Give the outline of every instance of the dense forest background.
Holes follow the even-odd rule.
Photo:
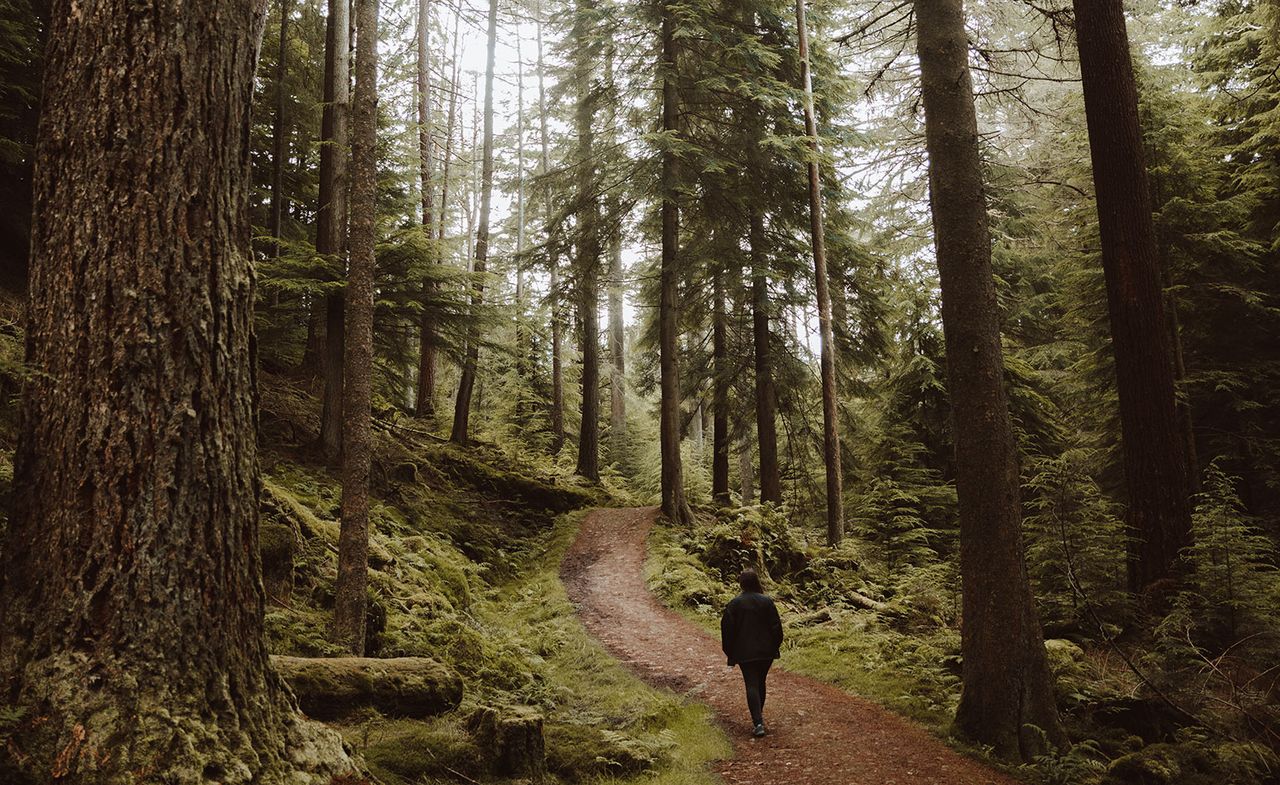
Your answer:
[[[655,535],[651,587],[672,604],[710,625],[741,567],[763,568],[789,617],[787,667],[833,681],[943,730],[1045,782],[1262,783],[1280,778],[1280,21],[1274,0],[1133,1],[1124,6],[1141,144],[1134,173],[1107,167],[1094,105],[1124,103],[1082,74],[1076,12],[1060,3],[969,1],[964,19],[977,129],[974,209],[985,207],[998,341],[990,346],[1007,401],[948,374],[946,288],[937,266],[949,234],[975,227],[946,179],[926,44],[933,12],[912,1],[815,0],[801,29],[793,5],[772,0],[633,2],[629,0],[496,0],[486,7],[432,0],[335,1],[271,0],[254,82],[248,141],[263,494],[264,533],[291,514],[303,544],[268,600],[267,635],[275,654],[435,655],[462,673],[467,693],[550,709],[569,690],[614,689],[557,660],[529,665],[519,629],[476,618],[521,605],[512,585],[547,594],[566,532],[525,511],[607,502],[661,504],[669,522]],[[19,434],[33,163],[49,5],[39,0],[0,0],[0,264],[5,473]],[[981,731],[960,696],[978,694],[961,630],[990,629],[996,659],[1027,587],[1048,648],[1019,666],[1034,692],[1037,669],[1050,669],[1043,739]],[[388,781],[475,781],[467,731],[446,721],[423,730],[393,724],[370,743],[367,723],[343,731]],[[547,726],[564,779],[684,765],[691,759],[628,725],[602,737],[579,715]],[[1109,219],[1130,226],[1118,204],[1150,202],[1154,316],[1141,333],[1112,293]],[[1013,556],[991,564],[984,597],[1009,597],[1007,609],[978,619],[962,551],[991,515],[1012,522]],[[1017,471],[1011,513],[963,477],[987,461]],[[1007,407],[1013,462],[962,435],[1002,419]],[[342,588],[351,539],[363,537],[371,583]],[[1171,373],[1172,397],[1125,392],[1140,389],[1150,367]],[[438,750],[440,764],[413,769],[402,752],[416,745]],[[355,94],[335,49],[353,30]],[[353,431],[343,378],[372,414]],[[1142,550],[1165,531],[1176,559]],[[351,628],[325,632],[347,597]],[[0,705],[0,740],[23,720]],[[344,301],[353,291],[372,302],[367,314]],[[1165,406],[1165,442],[1152,435]]]

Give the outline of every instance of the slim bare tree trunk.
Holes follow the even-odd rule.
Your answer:
[[[730,503],[729,476],[729,454],[730,448],[729,421],[729,387],[727,311],[723,269],[717,268],[713,274],[713,325],[712,329],[713,385],[713,435],[712,496],[716,503],[726,507]]]
[[[600,229],[600,210],[594,144],[594,126],[597,95],[591,77],[591,48],[589,40],[588,19],[595,7],[587,0],[576,0],[577,14],[573,32],[576,54],[574,77],[578,91],[575,127],[577,138],[577,162],[578,239],[576,251],[576,293],[582,362],[581,383],[581,416],[576,473],[586,478],[597,481],[599,474],[599,281],[601,248]]]
[[[751,300],[755,398],[755,413],[760,471],[760,502],[765,503],[781,503],[782,495],[776,429],[776,399],[769,318],[769,268],[764,209],[761,199],[752,199],[749,204],[748,243],[751,266]],[[763,109],[758,103],[752,103],[747,120],[747,155],[749,171],[756,179],[765,177]]]
[[[551,187],[548,183],[544,190],[544,217],[549,248],[549,302],[552,338],[552,396],[550,418],[553,441],[552,452],[558,454],[565,440],[563,410],[563,369],[561,349],[563,328],[560,311],[559,294],[558,255],[551,229],[553,206]],[[542,21],[540,1],[537,7],[537,40],[539,107],[542,173],[544,177],[549,173],[549,139],[545,92],[545,66],[543,56]]]
[[[484,126],[482,172],[481,177],[481,202],[479,210],[479,225],[476,233],[474,272],[478,275],[485,274],[488,251],[490,215],[494,169],[493,152],[494,119],[493,114],[493,91],[497,26],[497,0],[490,0],[488,22],[488,49],[485,80]],[[477,370],[479,347],[479,327],[474,312],[468,330],[468,345],[457,396],[451,438],[454,443],[465,444],[469,441],[469,417]],[[483,283],[477,280],[473,287],[471,302],[473,312],[478,310],[483,300]]]
[[[346,263],[349,143],[348,118],[350,95],[350,0],[328,0],[325,81],[325,106],[322,118],[322,137],[317,225],[317,252],[330,259],[339,280],[344,279]],[[342,442],[342,411],[345,339],[345,298],[341,291],[325,296],[325,335],[320,445],[326,461],[332,465],[338,463]]]
[[[773,375],[772,349],[769,323],[768,264],[764,246],[764,216],[760,210],[753,207],[750,219],[749,243],[752,266],[751,284],[756,427],[759,450],[760,480],[760,502],[765,503],[781,503],[782,495],[778,453],[776,423],[776,397]]]
[[[250,243],[248,131],[254,72],[266,9],[265,0],[206,0],[200,3],[56,0],[51,4],[35,168],[26,364],[11,518],[0,551],[0,676],[6,703],[27,713],[7,739],[3,756],[23,782],[106,783],[216,781],[235,784],[290,781],[302,767],[316,782],[355,772],[336,735],[301,720],[286,688],[270,667],[263,629],[264,596],[258,548],[260,479],[255,437],[254,289]],[[300,766],[289,753],[300,746],[314,752],[313,765]]]
[[[350,231],[351,256],[346,295],[346,335],[341,510],[337,579],[335,585],[333,639],[354,655],[364,654],[367,605],[369,478],[371,462],[371,405],[372,401],[375,219],[377,123],[377,52],[378,0],[356,0],[357,42],[355,62],[355,90],[353,101]]]
[[[524,143],[525,131],[524,94],[524,74],[520,38],[521,32],[518,20],[516,26],[517,96],[517,158],[516,172],[517,188],[517,232],[516,253],[518,258],[523,254],[525,242],[525,154]],[[522,273],[523,267],[518,265],[518,271]],[[523,304],[518,300],[518,306]]]
[[[1172,356],[1159,273],[1158,252],[1138,114],[1138,99],[1121,0],[1075,1],[1082,80],[1091,151],[1120,408],[1125,475],[1129,501],[1127,519],[1130,532],[1129,585],[1135,593],[1176,574],[1181,550],[1191,543],[1190,487],[1186,451],[1177,414]]]
[[[612,451],[617,457],[626,431],[625,337],[624,320],[625,274],[623,259],[623,229],[624,217],[620,215],[621,206],[617,197],[611,197],[608,202],[614,228],[608,235],[610,261],[608,293],[609,321],[608,333],[610,362],[609,378],[610,384],[610,434]],[[617,87],[615,73],[616,45],[611,42],[608,47],[605,68],[605,88],[611,95],[616,94]],[[606,136],[606,149],[613,150],[619,145],[617,106],[611,106],[609,112]]]
[[[827,541],[830,546],[843,540],[844,531],[842,471],[832,321],[832,302],[829,290],[819,165],[820,144],[816,124],[812,87],[804,0],[795,0],[804,105],[805,128],[810,149],[808,164],[810,231],[815,271],[815,288],[820,328],[820,362],[823,408],[824,436],[824,456],[827,502]]]
[[[942,312],[955,449],[963,593],[963,686],[955,727],[968,738],[994,747],[999,756],[1029,760],[1045,751],[1045,740],[1058,747],[1066,741],[1057,713],[1039,622],[1027,578],[1022,542],[1018,456],[1005,392],[998,309],[991,267],[991,244],[982,175],[962,0],[915,0],[935,239],[942,294]]]
[[[452,73],[450,94],[446,125],[446,138],[442,164],[442,179],[437,239],[442,242],[446,235],[451,166],[453,155],[453,147],[454,131],[457,120],[457,98],[460,87],[458,51],[460,14],[455,14],[451,57]]]
[[[479,160],[475,152],[480,149],[479,135],[480,123],[480,103],[479,78],[478,74],[473,76],[473,118],[469,169],[470,169],[469,193],[467,205],[467,268],[468,272],[474,272],[474,260],[476,240],[476,222],[479,210],[480,180]]]
[[[275,72],[275,115],[273,119],[272,162],[272,184],[270,210],[270,235],[276,242],[272,251],[273,256],[279,257],[281,249],[279,241],[282,235],[283,197],[283,177],[285,153],[285,113],[287,93],[285,82],[287,70],[288,36],[288,24],[292,6],[292,0],[279,0],[280,21],[277,60]]]
[[[623,264],[621,235],[620,231],[611,243],[609,303],[610,318],[609,333],[611,404],[610,408],[611,438],[616,449],[626,430],[625,377],[625,346],[624,309],[625,273]]]
[[[418,0],[417,43],[417,110],[419,130],[420,180],[423,232],[428,242],[432,238],[434,226],[434,165],[431,86],[429,49],[430,43],[431,0]],[[434,414],[434,400],[436,369],[436,343],[431,319],[425,309],[419,320],[419,351],[414,415],[428,418]],[[431,298],[434,288],[428,281],[423,283],[422,294],[424,303]]]
[[[679,210],[676,199],[678,173],[674,152],[665,147],[662,153],[661,182],[661,251],[659,325],[660,378],[661,397],[660,404],[661,498],[662,512],[678,525],[692,526],[694,517],[685,496],[682,464],[679,372],[677,345],[679,331],[677,293],[679,241]],[[678,130],[678,95],[676,83],[678,64],[675,36],[675,17],[670,0],[663,0],[661,7],[661,47],[659,69],[662,81],[661,121],[664,132],[674,135]]]

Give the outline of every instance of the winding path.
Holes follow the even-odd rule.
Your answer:
[[[876,705],[825,684],[775,668],[771,673],[765,719],[771,734],[760,740],[751,738],[741,678],[737,670],[727,668],[717,640],[663,605],[648,591],[643,578],[647,536],[657,515],[657,508],[599,509],[588,515],[561,566],[561,578],[587,629],[611,653],[647,681],[709,704],[733,742],[734,756],[716,766],[726,785],[1015,785],[1015,780],[962,756],[920,728]]]

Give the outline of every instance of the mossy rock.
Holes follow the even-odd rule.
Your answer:
[[[373,774],[389,785],[420,782],[428,778],[455,780],[460,775],[474,780],[482,775],[485,767],[486,754],[455,718],[440,718],[432,721],[396,720],[378,725],[368,730],[362,727],[358,735],[349,734],[349,741],[359,742],[368,737],[360,751]]]
[[[273,663],[292,688],[303,711],[310,716],[324,720],[338,719],[358,710],[371,707],[388,716],[418,718],[440,714],[458,707],[462,697],[462,684],[458,675],[446,666],[430,658],[410,657],[379,659],[358,657],[308,658],[272,656]]]
[[[593,726],[573,723],[548,723],[545,732],[548,770],[567,780],[577,782],[603,776],[624,776],[638,774],[653,768],[658,762],[658,752],[627,736]]]
[[[468,718],[467,727],[482,748],[492,751],[492,771],[503,777],[527,779],[537,783],[543,781],[547,772],[543,717],[531,707],[480,707]]]
[[[1141,737],[1148,745],[1172,740],[1179,729],[1186,726],[1188,720],[1163,701],[1154,697],[1133,697],[1123,696],[1095,702],[1087,707],[1093,720],[1104,727],[1116,728]]]
[[[299,542],[296,529],[286,523],[269,520],[264,520],[259,527],[259,549],[262,559],[264,587],[269,601],[275,605],[288,606],[290,602],[295,583],[294,564]]]
[[[435,455],[437,466],[453,479],[478,491],[511,501],[528,508],[562,513],[595,504],[596,499],[594,495],[582,489],[555,485],[514,472],[507,472],[467,456],[453,448],[439,450]]]
[[[268,601],[275,605],[289,606],[295,583],[294,563],[299,543],[296,530],[286,522],[264,518],[259,527],[259,549],[263,571],[263,581]]]
[[[1061,639],[1049,639],[1044,642],[1046,655],[1050,669],[1055,679],[1055,686],[1059,701],[1066,703],[1072,700],[1072,696],[1078,695],[1085,689],[1086,681],[1085,655],[1083,649],[1072,641]]]
[[[1105,785],[1186,785],[1189,778],[1196,774],[1194,765],[1188,766],[1188,751],[1177,746],[1168,744],[1155,744],[1116,759],[1109,765]]]
[[[298,543],[295,529],[287,524],[269,521],[264,521],[261,525],[259,531],[259,548],[265,570],[270,570],[276,568],[292,568],[293,557],[297,550]]]

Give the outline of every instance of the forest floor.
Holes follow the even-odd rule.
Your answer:
[[[663,606],[645,585],[646,542],[659,510],[651,508],[599,509],[588,515],[562,564],[561,574],[569,595],[590,635],[643,679],[709,705],[733,742],[734,756],[716,765],[726,785],[794,783],[801,785],[1010,785],[1016,781],[960,755],[923,729],[878,706],[823,683],[773,668],[764,718],[770,734],[762,739],[753,739],[739,671],[728,668],[717,641],[677,613]]]

